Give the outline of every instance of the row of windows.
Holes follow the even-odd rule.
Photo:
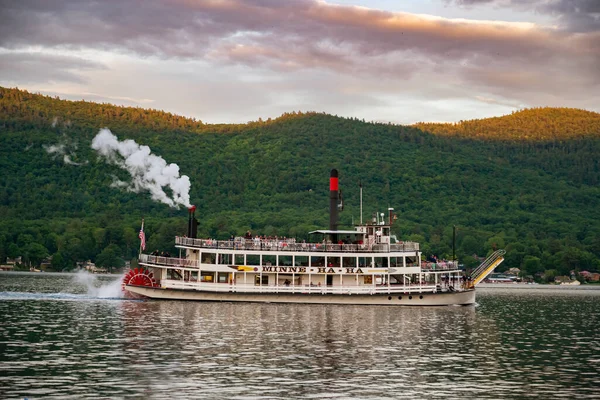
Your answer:
[[[342,267],[346,268],[369,267],[404,267],[404,257],[350,257],[328,256],[311,256],[271,255],[218,254],[210,253],[201,253],[201,262],[205,264],[239,265],[258,266],[262,265],[271,266],[287,266]],[[417,262],[417,257],[406,257],[406,266],[411,266]]]

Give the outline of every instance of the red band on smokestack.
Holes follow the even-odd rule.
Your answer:
[[[336,169],[332,169],[330,173],[330,191],[338,191],[338,172]]]
[[[338,189],[338,178],[336,177],[330,177],[330,191],[337,191]]]

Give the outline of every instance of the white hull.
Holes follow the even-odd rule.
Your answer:
[[[341,294],[330,294],[266,293],[214,292],[179,289],[166,289],[143,286],[126,285],[125,289],[133,294],[155,299],[177,300],[212,301],[243,302],[282,303],[330,304],[375,305],[424,306],[470,305],[475,303],[475,290],[471,290],[456,292],[430,293],[392,294],[359,294],[355,295]]]

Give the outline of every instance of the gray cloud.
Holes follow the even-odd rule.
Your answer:
[[[362,56],[371,57],[396,51],[411,51],[444,57],[461,58],[474,51],[486,54],[504,53],[505,58],[531,51],[544,52],[552,51],[569,39],[556,33],[500,24],[458,22],[450,20],[422,18],[414,15],[327,4],[313,0],[272,3],[232,0],[215,2],[211,1],[147,1],[141,8],[138,2],[133,0],[86,2],[67,0],[48,2],[41,0],[23,0],[18,2],[6,2],[2,5],[4,22],[0,27],[0,45],[9,48],[21,46],[61,46],[69,48],[89,47],[114,50],[116,46],[123,51],[134,51],[142,55],[154,55],[165,57],[201,58],[227,56],[245,63],[260,62],[276,59],[281,66],[337,66],[357,61],[352,51],[360,51]],[[573,43],[581,47],[585,41]]]
[[[540,101],[552,101],[562,97],[567,105],[580,106],[597,101],[600,85],[600,31],[592,29],[596,2],[588,1],[576,2],[584,5],[574,9],[568,1],[457,0],[453,3],[473,6],[479,3],[516,7],[550,13],[572,25],[577,18],[588,21],[578,33],[528,24],[453,20],[335,5],[313,0],[297,0],[288,2],[224,0],[220,1],[150,0],[142,4],[133,0],[83,2],[76,0],[30,0],[12,1],[0,0],[3,23],[0,27],[0,46],[9,49],[40,47],[47,49],[99,49],[153,58],[250,69],[262,78],[255,83],[240,82],[254,94],[245,100],[255,103],[265,81],[275,74],[292,80],[300,71],[329,72],[350,78],[339,80],[346,84],[354,78],[365,80],[370,87],[379,87],[371,95],[404,93],[444,96],[448,93],[473,99],[497,99],[498,104],[517,104],[540,105]],[[76,69],[57,66],[54,79],[78,79]],[[240,84],[239,79],[228,84],[235,90]],[[333,92],[343,96],[344,88],[332,88]],[[196,81],[195,86],[208,86]]]
[[[596,0],[446,0],[449,2],[464,6],[491,5],[499,7],[508,7],[517,10],[528,10],[551,15],[557,18],[560,26],[567,30],[575,32],[596,32],[600,31],[600,1]]]
[[[0,76],[2,76],[2,80],[7,82],[16,81],[26,84],[45,82],[66,82],[83,83],[88,80],[81,74],[84,71],[89,71],[105,69],[104,65],[77,57],[72,56],[54,55],[37,52],[0,52]]]

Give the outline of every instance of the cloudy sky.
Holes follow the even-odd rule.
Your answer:
[[[375,121],[410,123],[421,121],[452,121],[501,115],[523,107],[564,106],[600,111],[600,0],[286,0],[92,0],[0,0],[0,86],[15,87],[75,100],[79,99],[160,109],[212,123],[243,122],[277,116],[287,111],[318,111]]]

